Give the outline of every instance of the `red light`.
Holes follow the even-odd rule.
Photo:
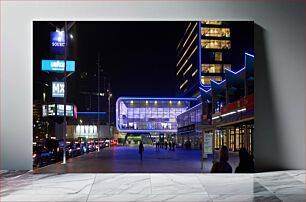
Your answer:
[[[70,148],[69,151],[70,152],[73,150]]]
[[[34,158],[38,155],[35,153],[31,156]]]
[[[80,150],[79,146],[77,149],[78,150]]]

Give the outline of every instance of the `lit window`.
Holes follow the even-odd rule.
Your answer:
[[[192,44],[195,40],[197,38],[198,34],[197,33],[189,45],[187,49],[186,49],[184,53],[181,57],[177,64],[177,66],[178,66],[184,57],[185,55],[188,51]]]
[[[192,73],[192,77],[195,76],[195,75],[198,71],[198,69],[197,69]]]
[[[188,79],[186,80],[185,81],[180,87],[181,90],[188,81]]]
[[[202,24],[208,24],[217,25],[221,25],[222,23],[222,21],[202,21]]]
[[[183,74],[183,76],[189,71],[192,66],[192,64],[190,64],[190,65],[187,69]]]
[[[186,59],[186,60],[179,70],[178,69],[177,76],[179,73],[183,68],[188,61],[188,59]]]
[[[222,73],[222,68],[221,64],[202,64],[202,72],[205,73]]]
[[[208,49],[230,49],[231,47],[231,41],[229,40],[211,40],[205,39],[201,41],[201,44],[203,48]]]
[[[190,22],[186,30],[185,31],[184,35],[178,45],[177,48],[178,49],[184,37],[188,30],[191,25],[191,22]]]
[[[207,27],[202,27],[201,29],[201,33],[203,36],[210,37],[230,37],[230,29],[228,28],[223,28]]]
[[[187,42],[188,41],[190,37],[197,25],[197,23],[196,23],[191,31],[184,44],[183,43],[183,48]]]
[[[215,59],[215,61],[222,61],[222,52],[216,52],[214,53]]]
[[[207,85],[211,84],[211,80],[210,82],[211,79],[217,81],[218,82],[222,81],[222,77],[220,76],[202,76],[201,80],[202,84]]]
[[[231,69],[231,64],[223,64],[223,68],[226,69],[232,70]]]

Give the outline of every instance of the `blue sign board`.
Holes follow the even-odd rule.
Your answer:
[[[64,72],[65,64],[64,60],[42,60],[42,68],[41,66],[42,71],[60,72]],[[72,61],[66,60],[66,71],[69,72],[74,72],[75,70],[75,61]]]
[[[58,32],[51,32],[50,35],[50,40],[51,52],[55,54],[64,54],[65,46],[66,46],[65,39],[65,32],[61,31],[56,31]]]
[[[64,97],[64,92],[65,86],[64,82],[52,82],[52,97]]]

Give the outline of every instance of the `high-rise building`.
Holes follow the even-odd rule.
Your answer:
[[[224,69],[231,69],[230,53],[231,49],[231,30],[228,22],[220,21],[198,21],[196,22],[190,22],[187,27],[177,47],[177,70],[176,74],[177,78],[177,96],[190,97],[195,97],[200,96],[199,87],[206,89],[210,88],[212,79],[216,81],[222,81],[224,77]]]

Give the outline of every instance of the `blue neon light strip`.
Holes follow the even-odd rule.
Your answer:
[[[218,85],[220,85],[226,81],[226,79],[222,81],[219,83],[217,81],[210,79],[211,81]]]
[[[247,55],[254,58],[254,55],[250,54],[246,52],[245,51],[245,55]]]
[[[154,97],[119,97],[118,100],[164,100],[168,101],[172,100],[179,101],[195,101],[198,99],[196,98],[170,98]]]
[[[199,74],[199,82],[200,86],[204,87],[208,87],[205,85],[203,85],[201,80],[202,76],[202,59],[201,61],[202,52],[201,37],[202,39],[201,28],[201,21],[197,22],[199,23],[198,31],[199,41],[198,40],[199,45],[198,43],[199,49],[199,70],[198,68]],[[208,86],[210,86],[209,84]]]
[[[104,115],[108,113],[105,112],[76,112],[80,115]]]
[[[41,70],[43,71],[60,72],[64,72],[65,64],[64,65],[64,60],[42,60],[41,63]],[[66,60],[66,71],[69,72],[75,72],[75,61],[72,61]]]
[[[243,67],[243,68],[239,70],[236,72],[233,71],[226,68],[224,69],[236,75],[245,69],[245,67]]]
[[[211,91],[211,87],[210,89],[206,91],[206,90],[200,87],[199,87],[201,91],[206,92],[204,93],[209,93],[207,92]]]
[[[199,106],[202,105],[202,102],[198,104],[187,110],[179,115],[177,116],[179,116],[186,113]]]

